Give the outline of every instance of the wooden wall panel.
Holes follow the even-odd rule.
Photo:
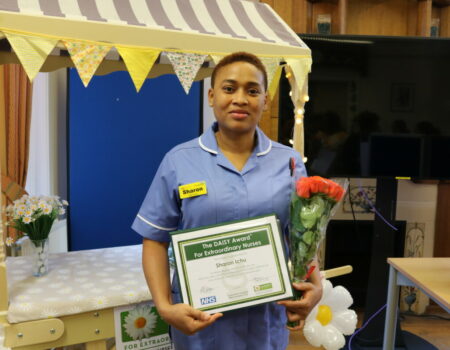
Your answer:
[[[317,20],[319,15],[326,14],[331,14],[331,34],[340,34],[339,19],[339,12],[338,7],[336,1],[325,1],[323,2],[318,2],[313,4],[312,9],[312,33],[318,33],[317,24]]]
[[[404,36],[408,34],[408,21],[410,6],[410,0],[391,0],[387,1],[373,0],[349,0],[348,6],[347,27],[347,34],[354,34],[381,35],[395,35]]]
[[[417,28],[417,18],[418,4],[417,0],[408,0],[407,9],[407,31],[406,35],[411,36],[416,36]]]
[[[293,5],[292,25],[292,29],[297,33],[310,33],[312,29],[312,4],[307,0],[294,0]]]
[[[291,27],[292,27],[293,20],[294,4],[294,0],[273,0],[273,6],[272,6],[274,9],[283,20]]]
[[[450,220],[448,220],[450,204],[450,183],[443,183],[438,185],[438,191],[437,208],[435,228],[434,255],[436,257],[450,257]]]
[[[422,1],[419,1],[418,3],[417,26],[417,30],[416,35],[421,36],[430,36],[431,19],[432,7],[432,1],[430,0],[426,0]]]
[[[441,8],[440,19],[440,36],[443,37],[450,37],[450,6],[446,6]]]

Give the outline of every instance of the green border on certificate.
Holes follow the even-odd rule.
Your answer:
[[[192,229],[172,232],[172,240],[174,253],[183,301],[200,310],[213,313],[226,311],[292,297],[292,289],[280,232],[275,215],[267,215],[244,220],[229,222],[223,224]]]

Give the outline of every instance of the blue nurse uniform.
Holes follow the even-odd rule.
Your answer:
[[[293,149],[272,141],[257,127],[256,132],[257,142],[253,152],[242,170],[238,171],[219,150],[214,134],[218,127],[215,122],[205,133],[198,138],[177,146],[166,154],[156,174],[132,227],[137,232],[148,239],[164,242],[170,242],[170,231],[217,224],[228,221],[275,213],[281,222],[283,230],[287,234],[290,195],[293,190],[293,183],[288,162],[293,156],[296,165],[295,177],[306,176],[305,168],[298,153]],[[275,303],[269,303],[248,308],[227,312],[211,326],[191,336],[185,335],[172,327],[172,337],[177,350],[285,350],[288,343],[288,332],[285,327],[286,321],[285,308]],[[207,194],[188,198],[180,199],[178,190],[179,186],[203,181],[207,184]],[[172,283],[172,295],[174,303],[182,302],[177,282]]]

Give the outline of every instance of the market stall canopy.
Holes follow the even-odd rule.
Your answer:
[[[297,110],[302,112],[306,90],[306,78],[311,66],[311,54],[309,49],[279,16],[267,4],[241,0],[46,0],[0,0],[0,64],[21,62],[31,81],[41,71],[50,71],[65,67],[75,67],[86,87],[94,74],[102,74],[127,69],[138,91],[146,78],[168,73],[176,73],[187,94],[194,79],[201,79],[209,75],[213,64],[226,54],[237,51],[252,52],[262,59],[268,71],[271,96],[276,89],[283,64],[292,87],[291,97]]]

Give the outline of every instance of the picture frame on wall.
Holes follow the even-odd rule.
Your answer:
[[[413,111],[414,105],[414,84],[404,83],[393,83],[391,86],[391,112],[409,112]]]

